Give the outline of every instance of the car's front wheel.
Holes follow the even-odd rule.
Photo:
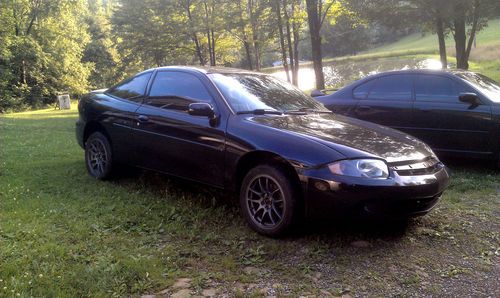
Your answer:
[[[279,167],[268,165],[260,165],[250,170],[243,180],[240,192],[240,204],[243,215],[251,228],[261,234],[273,237],[284,236],[296,224],[300,216],[298,191],[287,173]]]
[[[91,176],[101,180],[104,180],[111,177],[113,167],[112,156],[112,151],[111,146],[106,136],[100,132],[93,132],[89,137],[86,142],[85,147],[85,157],[86,167],[88,172]]]

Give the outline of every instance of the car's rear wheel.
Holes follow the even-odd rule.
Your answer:
[[[283,236],[289,232],[293,225],[297,223],[299,216],[298,204],[299,200],[298,193],[295,186],[287,173],[279,167],[268,165],[260,165],[250,170],[243,180],[240,192],[240,204],[243,215],[251,228],[261,234],[273,237]]]
[[[104,180],[110,178],[112,173],[113,168],[112,151],[111,146],[106,136],[100,132],[95,132],[90,135],[85,144],[85,155],[86,167],[88,172],[91,176],[101,180]]]

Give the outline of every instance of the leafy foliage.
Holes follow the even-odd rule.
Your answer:
[[[500,14],[498,0],[448,1],[417,0],[413,1],[387,0],[379,1],[353,0],[133,0],[0,0],[0,112],[40,107],[54,102],[57,94],[67,92],[77,96],[92,89],[108,87],[141,70],[162,65],[200,65],[241,67],[256,70],[281,62],[291,83],[298,84],[299,61],[313,60],[318,86],[322,87],[322,58],[356,53],[367,49],[376,44],[392,41],[404,35],[425,30],[438,33],[442,61],[446,61],[446,35],[455,36],[457,66],[467,68],[472,42],[476,33],[486,26],[489,18]]]
[[[82,62],[83,51],[90,38],[81,19],[85,6],[83,1],[57,0],[58,1],[24,0],[25,1],[2,1],[0,20],[4,29],[1,33],[3,42],[0,46],[0,68],[4,70],[0,78],[0,86],[4,87],[0,90],[0,112],[12,109],[21,109],[28,106],[35,107],[50,103],[58,92],[70,92],[74,94],[84,93],[88,86],[88,78],[92,65],[88,63]]]

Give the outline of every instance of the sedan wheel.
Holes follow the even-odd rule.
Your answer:
[[[111,147],[105,135],[99,132],[95,132],[88,139],[85,146],[85,153],[86,165],[88,173],[95,178],[103,180],[109,178],[111,173],[112,167],[112,162]]]
[[[242,184],[240,195],[240,203],[243,214],[250,226],[259,233],[271,236],[280,236],[288,232],[291,227],[295,222],[298,213],[296,209],[297,193],[293,184],[289,177],[280,168],[265,165],[254,168],[247,174]]]
[[[247,207],[254,223],[262,228],[267,228],[277,226],[282,220],[285,207],[285,202],[283,198],[283,191],[277,182],[271,177],[267,175],[259,175],[253,179],[247,189],[246,194]]]

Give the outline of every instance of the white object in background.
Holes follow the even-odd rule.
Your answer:
[[[59,104],[59,108],[62,110],[63,109],[70,109],[70,99],[69,94],[61,94],[63,95],[58,95],[57,98]]]

